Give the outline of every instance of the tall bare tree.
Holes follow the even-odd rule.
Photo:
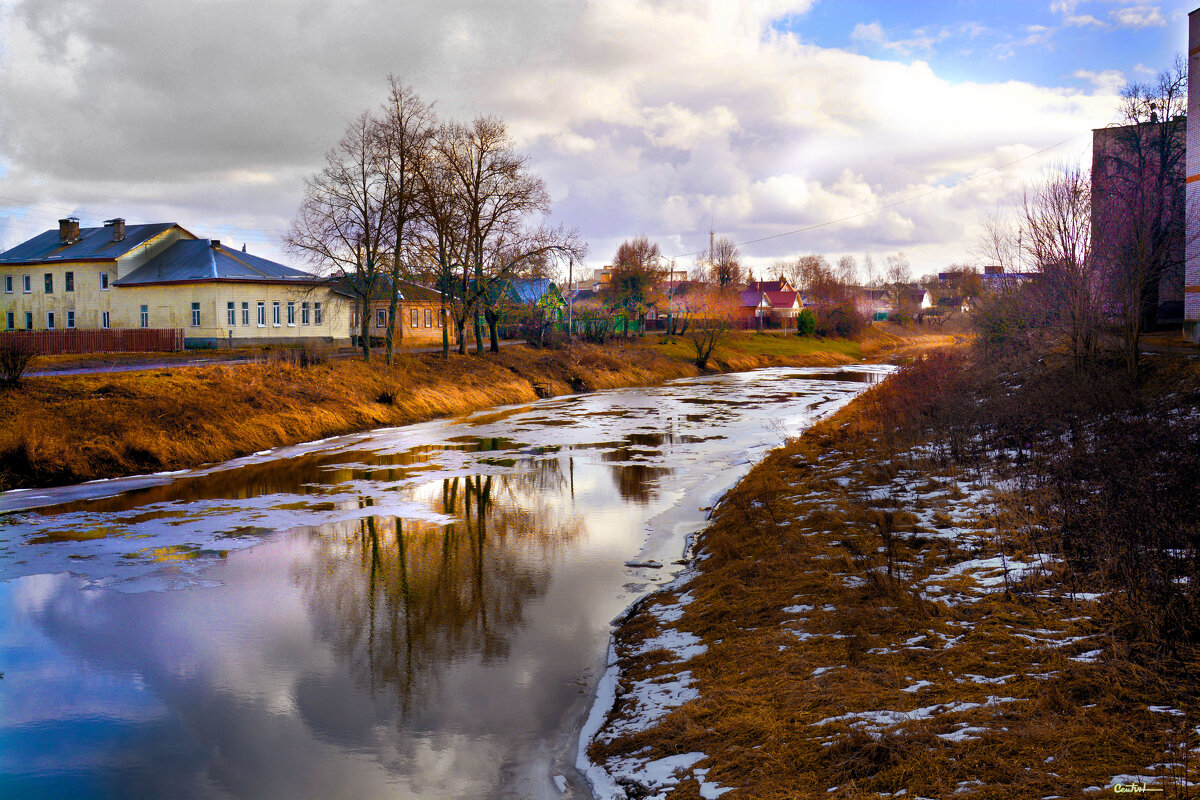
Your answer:
[[[627,318],[641,318],[651,303],[661,299],[663,283],[667,269],[658,244],[643,234],[622,242],[618,247],[612,263],[611,279],[607,287],[608,304],[615,309],[619,308],[626,313]]]
[[[719,236],[714,238],[710,236],[710,247],[701,257],[708,280],[722,288],[731,287],[745,283],[748,277],[747,271],[741,264],[740,253],[734,242],[727,237]]]
[[[1178,56],[1175,65],[1148,84],[1130,83],[1123,89],[1119,125],[1098,137],[1093,156],[1094,193],[1104,201],[1098,204],[1095,222],[1096,251],[1116,306],[1122,310],[1122,352],[1129,372],[1138,371],[1141,333],[1156,322],[1162,283],[1173,278],[1181,280],[1185,249],[1186,214],[1185,187],[1186,150],[1187,62]]]
[[[338,288],[352,295],[358,307],[360,338],[364,361],[370,359],[370,313],[372,300],[380,291],[380,280],[390,223],[389,184],[378,122],[370,113],[363,112],[352,121],[335,147],[327,153],[325,167],[314,176],[305,179],[304,196],[296,217],[284,239],[285,250],[301,257],[338,279]]]
[[[1022,212],[1024,236],[1031,256],[1043,276],[1045,296],[1051,299],[1057,317],[1065,322],[1073,354],[1078,364],[1095,353],[1099,319],[1099,295],[1091,248],[1092,217],[1091,182],[1087,171],[1076,165],[1066,165],[1056,168],[1023,194]]]
[[[483,350],[479,300],[489,294],[485,284],[484,263],[489,242],[528,215],[549,212],[549,196],[543,181],[528,170],[528,158],[516,150],[503,122],[495,117],[479,116],[468,125],[452,124],[443,128],[442,134],[435,139],[435,145],[454,179],[454,191],[466,225],[467,263],[461,274],[464,319],[459,323],[465,328],[466,315],[474,314],[477,353]],[[465,338],[460,344],[460,352],[465,353]]]
[[[379,140],[386,184],[387,235],[390,240],[390,250],[387,269],[390,286],[386,341],[388,364],[392,361],[397,331],[403,336],[403,326],[397,327],[396,322],[402,281],[413,278],[421,269],[414,264],[419,249],[416,229],[421,220],[421,170],[429,157],[435,121],[431,106],[423,101],[411,86],[406,85],[393,75],[388,75],[389,93],[380,110],[378,120]]]

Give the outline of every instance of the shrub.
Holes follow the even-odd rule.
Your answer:
[[[862,335],[867,326],[867,318],[857,310],[853,302],[848,301],[843,303],[820,310],[816,317],[816,333],[822,336],[855,339]]]
[[[796,319],[797,329],[797,335],[802,336],[810,336],[815,333],[817,326],[817,319],[812,310],[808,309],[801,310]]]
[[[0,340],[0,386],[14,388],[19,386],[21,380],[35,356],[32,345],[15,337],[3,336]]]

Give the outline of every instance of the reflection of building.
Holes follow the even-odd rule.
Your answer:
[[[59,229],[47,231],[1,254],[0,328],[5,330],[136,329],[182,329],[189,344],[231,339],[245,342],[313,339],[344,340],[346,333],[346,303],[316,276],[223,245],[217,240],[199,239],[176,223],[126,225],[124,219],[111,219],[102,227],[80,228],[77,218],[60,219]]]

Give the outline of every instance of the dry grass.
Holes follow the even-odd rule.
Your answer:
[[[149,471],[173,469],[220,461],[268,448],[362,430],[467,413],[495,405],[528,402],[542,395],[655,383],[696,374],[694,368],[635,346],[602,348],[581,344],[565,350],[537,351],[517,346],[487,357],[453,356],[446,363],[436,354],[400,355],[390,369],[380,361],[368,365],[350,358],[304,369],[279,361],[187,369],[28,379],[20,391],[0,392],[0,412],[7,423],[0,436],[0,490],[26,485],[54,485]]]
[[[908,797],[1094,797],[1116,774],[1148,775],[1153,764],[1177,764],[1155,773],[1174,777],[1162,797],[1190,797],[1183,779],[1200,780],[1191,758],[1199,709],[1189,668],[1166,670],[1135,657],[1117,635],[1123,611],[1119,603],[1080,600],[1073,592],[1079,578],[1036,532],[1053,524],[1048,518],[1033,519],[1029,494],[994,490],[994,481],[1014,474],[992,461],[953,457],[946,414],[957,414],[969,375],[963,355],[935,354],[866,394],[836,417],[771,455],[725,498],[699,541],[695,576],[684,586],[690,599],[678,621],[665,626],[653,611],[678,600],[678,594],[656,595],[620,628],[616,640],[623,678],[614,717],[590,751],[594,760],[629,759],[647,761],[681,753],[704,752],[707,780],[738,789],[727,798],[876,797],[905,790]],[[670,712],[649,730],[614,737],[613,721],[637,715],[630,683],[678,674],[689,669],[701,697]],[[953,567],[969,559],[997,556],[1037,566],[986,594],[969,575],[953,575]],[[694,633],[708,651],[682,664],[668,651],[645,652],[642,643],[666,627]],[[884,710],[910,714],[876,727],[853,715]],[[698,781],[684,776],[671,798],[699,798]],[[1179,708],[1185,716],[1149,711],[1149,705]],[[1096,661],[1074,660],[1096,649],[1103,653]],[[920,491],[896,491],[897,481]],[[937,714],[911,713],[938,705]]]

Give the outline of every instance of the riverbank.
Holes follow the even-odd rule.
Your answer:
[[[1196,569],[1200,371],[1193,358],[1154,357],[1140,380],[1129,382],[1115,365],[1098,365],[1083,375],[1050,354],[1001,359],[942,353],[911,366],[764,460],[724,499],[694,545],[694,559],[671,587],[647,598],[618,626],[587,752],[598,797],[738,798],[859,797],[1084,797],[1150,788],[1179,793],[1196,781],[1200,714],[1193,679],[1198,667]]]
[[[453,356],[447,361],[433,353],[401,354],[389,368],[380,358],[369,364],[351,358],[304,367],[276,353],[251,364],[224,364],[120,373],[28,378],[20,389],[0,392],[0,414],[6,422],[0,434],[0,490],[64,484],[150,472],[194,467],[280,446],[386,426],[402,425],[560,394],[658,383],[699,374],[680,342],[653,336],[601,346],[577,343],[567,348],[537,351],[525,346],[505,347],[500,354]],[[737,371],[766,366],[827,365],[856,362],[901,348],[940,341],[941,337],[880,325],[862,343],[756,334],[739,335],[717,353],[712,371]]]

